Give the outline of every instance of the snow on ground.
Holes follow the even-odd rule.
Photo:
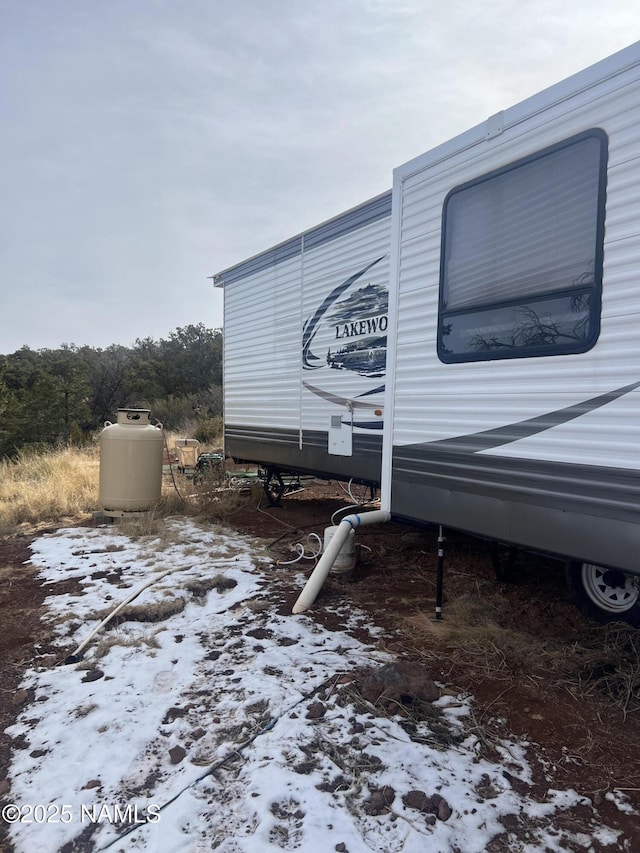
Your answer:
[[[476,736],[464,730],[470,698],[444,695],[434,703],[451,735],[446,745],[438,741],[428,720],[408,726],[402,716],[389,717],[362,702],[348,689],[349,675],[357,667],[380,667],[392,660],[375,647],[379,632],[364,613],[349,609],[349,623],[369,632],[371,643],[358,642],[348,631],[328,631],[309,616],[278,615],[274,593],[275,570],[262,556],[261,544],[228,530],[170,520],[162,539],[128,537],[114,528],[64,529],[35,541],[33,561],[47,585],[75,579],[77,590],[52,594],[45,602],[61,657],[88,637],[104,616],[135,590],[157,577],[132,603],[138,617],[98,632],[88,643],[81,662],[29,670],[22,686],[36,695],[9,732],[18,741],[9,775],[15,812],[5,812],[13,842],[18,853],[80,850],[253,853],[296,849],[308,853],[377,851],[482,853],[505,829],[501,817],[525,829],[508,837],[509,851],[566,850],[568,841],[589,848],[590,837],[555,828],[552,816],[585,800],[572,791],[550,791],[543,804],[524,794],[530,779],[523,743],[499,743],[500,764],[483,759]],[[591,837],[616,848],[616,832],[594,824]],[[305,576],[294,572],[287,580],[301,587]],[[154,611],[159,622],[138,621]]]

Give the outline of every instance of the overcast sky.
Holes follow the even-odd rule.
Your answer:
[[[0,353],[11,353],[25,344],[36,349],[70,343],[100,347],[168,336],[174,328],[202,322],[211,329],[222,326],[222,295],[207,277],[390,188],[393,168],[543,88],[640,39],[640,4],[635,0],[369,0],[103,0],[0,0]]]

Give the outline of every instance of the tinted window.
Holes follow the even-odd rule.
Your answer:
[[[586,351],[596,342],[599,326],[606,163],[606,135],[596,129],[452,191],[445,202],[443,222],[438,353],[443,362],[481,360]]]

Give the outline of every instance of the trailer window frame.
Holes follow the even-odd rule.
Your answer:
[[[601,128],[592,128],[455,187],[446,195],[442,211],[437,348],[438,357],[444,364],[582,353],[592,348],[599,337],[600,327],[608,142],[607,134]],[[520,205],[521,224],[514,226],[512,217],[507,226],[509,207],[526,196],[516,194],[518,179],[526,185],[528,168],[529,181],[552,171],[579,151],[593,172],[584,172],[586,189],[578,183],[580,164],[564,190],[557,193],[553,178],[543,190],[551,205],[557,204],[556,219],[566,205],[584,205],[581,214],[589,228],[576,240],[594,249],[587,268],[564,286],[557,282],[561,271],[526,244],[544,236],[545,225],[535,223],[535,215],[541,223],[545,217],[529,213],[525,206]],[[495,265],[495,257],[508,270],[509,247],[520,268],[512,273],[515,283],[505,276],[502,283],[491,277],[472,254],[465,271],[465,248],[470,252],[455,216],[459,210],[472,222],[474,204],[482,215],[473,242],[480,252],[480,260],[487,259],[486,267]],[[482,284],[477,286],[470,271],[472,265],[480,269],[480,280],[495,292],[483,298]],[[522,257],[534,259],[541,270],[527,269],[520,256],[513,252],[514,245],[524,249]],[[455,304],[456,287],[449,286],[453,268],[464,282],[456,288],[463,304]],[[524,295],[515,295],[520,282],[526,280]],[[514,188],[509,196],[509,175],[515,175]],[[598,151],[584,144],[590,140],[597,140]],[[486,246],[490,243],[499,247],[494,256]],[[510,231],[510,237],[500,242],[500,235]],[[573,239],[566,224],[567,241]],[[577,188],[573,199],[570,194],[573,187]],[[454,257],[454,251],[458,251],[462,259]],[[586,200],[580,201],[581,192]]]

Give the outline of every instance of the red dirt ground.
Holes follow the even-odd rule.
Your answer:
[[[593,650],[609,642],[610,634],[590,624],[570,603],[559,564],[532,555],[520,555],[512,583],[495,582],[489,544],[460,534],[446,533],[444,618],[441,625],[433,622],[437,550],[437,533],[391,524],[361,528],[357,534],[359,562],[351,575],[330,575],[310,614],[330,627],[337,619],[326,609],[334,602],[347,600],[370,613],[375,622],[387,629],[381,641],[385,648],[401,657],[423,662],[433,677],[453,689],[467,691],[475,697],[477,729],[489,752],[495,737],[521,737],[535,745],[528,751],[541,799],[549,788],[574,790],[590,799],[594,808],[576,807],[563,817],[575,832],[587,832],[587,819],[599,814],[605,824],[621,831],[618,851],[640,850],[640,817],[617,809],[610,794],[623,795],[634,810],[640,812],[640,704],[636,686],[625,701],[601,691],[602,685],[616,682],[611,662],[594,664]],[[23,535],[0,539],[0,803],[8,792],[7,774],[12,741],[4,732],[31,697],[19,688],[22,674],[38,655],[46,654],[49,637],[41,620],[44,591],[28,562],[30,537]],[[271,508],[250,498],[226,519],[230,527],[274,541],[270,553],[278,560],[292,559],[291,544],[303,540],[309,530],[322,534],[334,511],[348,503],[338,486],[316,484],[284,499],[281,508]],[[474,633],[453,640],[446,633],[461,599],[473,603],[473,625],[489,620],[497,625],[502,641],[479,643]],[[550,669],[547,657],[537,653],[541,643],[556,650],[556,659],[574,661],[579,671],[584,648],[581,679]],[[289,612],[299,590],[283,590],[282,611]],[[593,840],[590,847],[576,846],[575,851],[613,851]],[[498,839],[492,853],[509,853],[506,830],[503,847]],[[11,851],[0,823],[0,851]],[[508,827],[512,839],[519,827]]]

